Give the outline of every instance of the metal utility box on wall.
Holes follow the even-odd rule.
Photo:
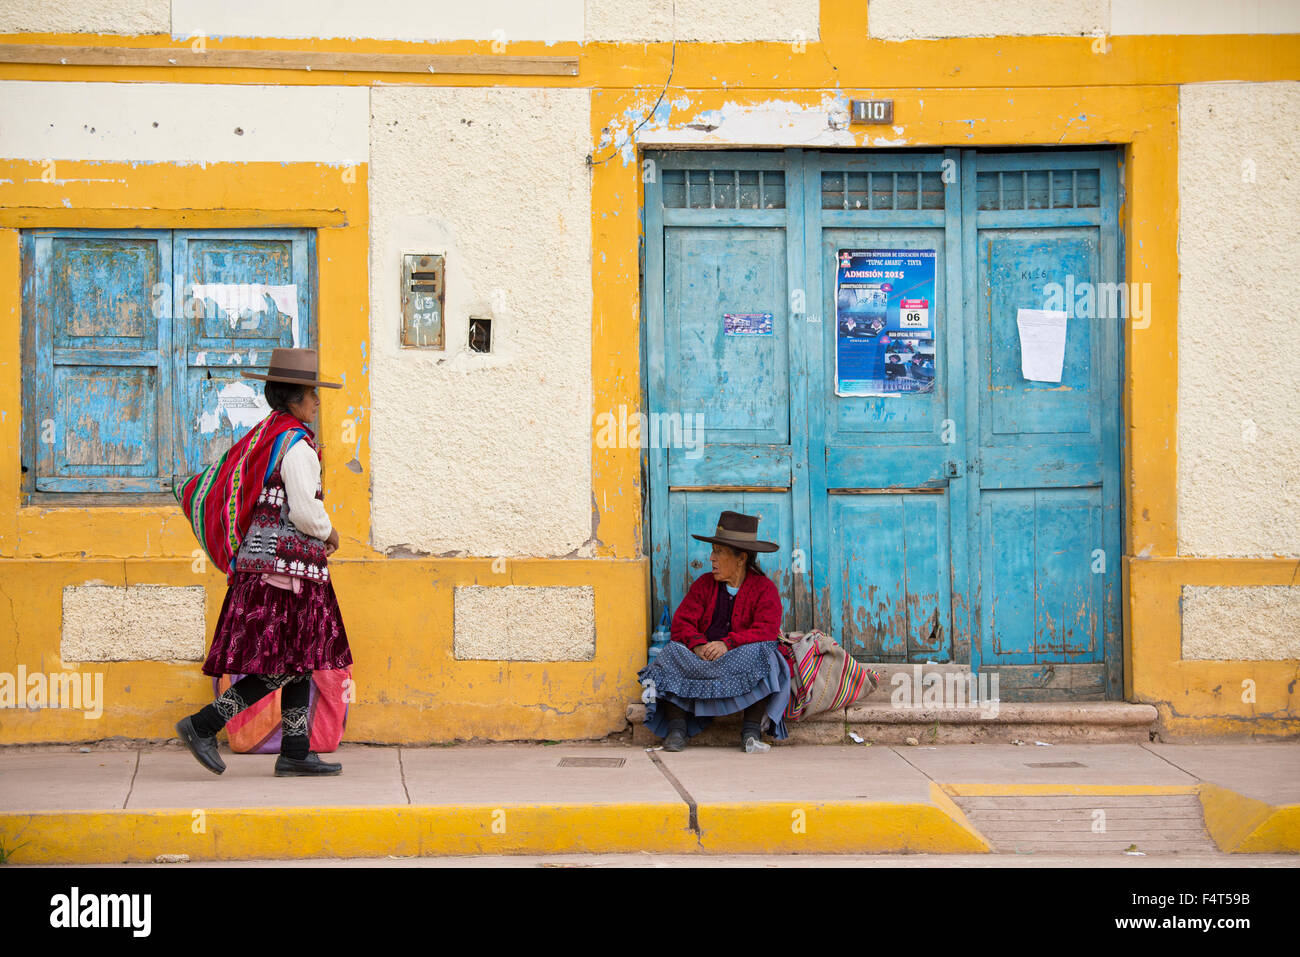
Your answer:
[[[444,349],[445,264],[443,254],[403,254],[401,296],[402,320],[400,345],[404,348]]]

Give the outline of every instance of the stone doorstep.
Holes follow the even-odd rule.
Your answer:
[[[986,717],[980,708],[897,709],[886,700],[862,702],[843,710],[815,715],[798,722],[787,722],[788,738],[780,742],[764,736],[774,746],[797,744],[853,744],[849,731],[874,744],[906,744],[909,737],[922,744],[1012,743],[1018,740],[1031,747],[1036,740],[1048,743],[1147,743],[1158,716],[1155,706],[1122,702],[1002,702],[995,716]],[[741,727],[740,714],[717,718],[709,728],[690,740],[691,745],[738,746]],[[662,743],[644,725],[645,705],[638,701],[628,705],[627,718],[631,725],[633,744],[646,747]]]

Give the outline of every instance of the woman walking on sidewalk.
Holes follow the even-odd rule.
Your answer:
[[[272,411],[214,465],[177,488],[175,493],[212,563],[228,574],[228,590],[202,672],[207,675],[240,674],[245,676],[200,711],[181,720],[176,727],[182,741],[202,765],[218,775],[225,770],[215,736],[235,715],[274,690],[281,689],[282,745],[274,770],[277,777],[340,774],[341,764],[323,762],[309,747],[309,686],[312,670],[343,668],[353,661],[330,578],[327,557],[338,548],[338,537],[324,508],[320,483],[320,459],[314,432],[308,426],[319,410],[317,387],[342,387],[318,378],[316,350],[276,348],[266,374],[244,373],[245,377],[265,381],[264,394]]]

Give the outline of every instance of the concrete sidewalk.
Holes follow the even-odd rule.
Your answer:
[[[141,748],[48,746],[0,749],[0,846],[14,864],[151,862],[165,855],[184,855],[193,861],[343,857],[592,853],[749,854],[1005,853],[1038,849],[1054,853],[1143,854],[1300,853],[1300,742],[1226,745],[976,745],[786,747],[751,756],[736,749],[696,748],[677,754],[606,744],[522,744],[417,748],[345,746],[337,753],[344,774],[318,780],[272,777],[273,755],[233,755],[223,746],[226,774],[213,776],[176,744]]]

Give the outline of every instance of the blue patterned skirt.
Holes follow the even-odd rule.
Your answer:
[[[790,674],[785,660],[778,650],[778,642],[760,642],[741,645],[714,661],[705,661],[681,643],[670,641],[648,666],[640,672],[639,678],[645,689],[646,713],[645,724],[656,736],[663,737],[668,734],[668,717],[658,703],[667,700],[687,711],[687,736],[693,736],[708,727],[714,717],[738,712],[767,697],[765,728],[778,740],[788,737],[783,716],[791,693]]]

